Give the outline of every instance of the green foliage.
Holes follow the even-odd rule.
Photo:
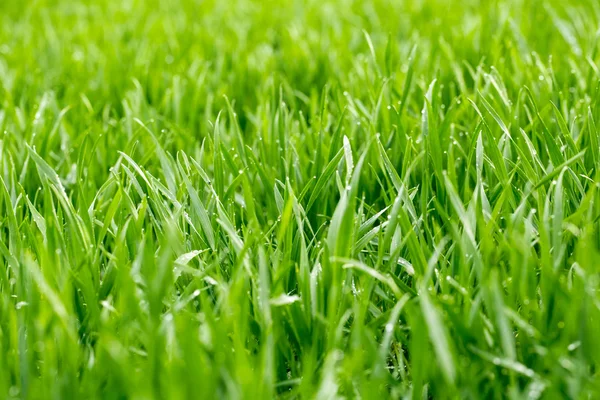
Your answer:
[[[9,399],[370,398],[549,398],[598,398],[600,394],[600,155],[598,121],[600,117],[600,7],[596,1],[503,1],[213,0],[5,0],[0,2],[0,397]]]

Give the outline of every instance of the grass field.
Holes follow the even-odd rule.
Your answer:
[[[405,0],[255,0],[0,0],[0,398],[5,399],[324,399],[345,398],[380,399],[596,399],[600,397],[600,8],[598,1],[524,0]]]

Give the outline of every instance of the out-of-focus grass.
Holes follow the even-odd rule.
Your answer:
[[[350,1],[41,0],[0,2],[0,398],[108,398],[112,399],[267,398],[594,398],[600,396],[600,299],[598,294],[600,257],[599,33],[600,7],[595,1]]]

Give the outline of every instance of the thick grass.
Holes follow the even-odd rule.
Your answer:
[[[0,2],[0,398],[17,399],[341,398],[558,398],[589,399],[600,397],[600,145],[600,72],[599,35],[600,7],[596,1],[382,1],[119,0],[115,1],[4,0]]]

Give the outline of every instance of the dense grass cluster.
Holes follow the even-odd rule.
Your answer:
[[[596,1],[304,0],[265,1],[237,0],[0,0],[0,397],[11,399],[180,399],[203,398],[467,398],[598,398],[600,394],[600,6]]]

